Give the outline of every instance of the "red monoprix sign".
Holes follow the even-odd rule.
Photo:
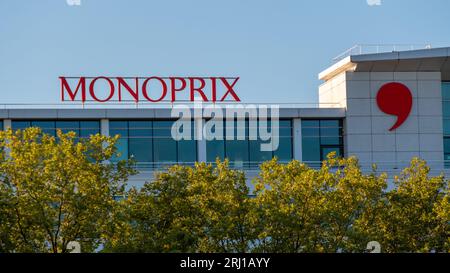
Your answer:
[[[177,95],[186,97],[190,101],[194,101],[198,98],[205,102],[220,102],[225,101],[230,98],[234,101],[241,101],[234,89],[239,78],[213,77],[204,78],[200,77],[108,77],[101,76],[97,77],[63,77],[59,77],[61,84],[61,101],[93,101],[102,103],[112,101],[123,101],[123,95],[127,96],[137,103],[142,100],[150,102],[156,102],[167,101],[172,102],[179,101]]]
[[[393,131],[400,127],[408,118],[411,112],[413,103],[413,97],[408,87],[403,84],[396,82],[392,82],[384,85],[379,90],[376,98],[379,109],[386,114],[396,116],[397,120],[395,124],[388,131]]]

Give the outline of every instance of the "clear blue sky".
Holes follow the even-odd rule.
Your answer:
[[[450,46],[450,0],[381,0],[380,6],[369,6],[366,0],[271,0],[159,0],[81,0],[81,6],[69,6],[65,0],[0,0],[0,103],[14,102],[58,102],[60,89],[58,76],[99,75],[118,76],[176,75],[185,76],[241,76],[237,90],[243,101],[252,102],[258,101],[317,102],[317,74],[331,64],[331,59],[356,43],[431,43],[434,47]]]

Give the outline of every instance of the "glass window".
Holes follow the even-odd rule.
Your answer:
[[[90,136],[93,135],[100,134],[100,122],[98,121],[80,121],[80,136],[81,138],[85,138]]]
[[[215,162],[215,161],[218,157],[220,160],[224,160],[225,156],[225,142],[222,140],[214,140],[210,141],[207,141],[207,161],[210,162]]]
[[[328,154],[335,151],[338,157],[343,155],[342,122],[341,120],[302,120],[302,146],[303,150],[302,153],[303,161],[307,162],[313,166],[320,166],[321,162],[326,159]]]
[[[443,82],[442,85],[442,97],[444,101],[450,101],[450,82]]]
[[[55,121],[32,121],[31,124],[32,127],[40,127],[43,133],[55,136],[56,134],[55,125]]]
[[[153,124],[153,132],[154,136],[153,140],[154,154],[154,162],[177,162],[177,145],[176,141],[172,138],[171,133],[171,127],[173,123],[172,121],[154,121]]]
[[[118,135],[121,137],[128,137],[128,122],[126,121],[109,121],[110,136],[113,136]]]
[[[444,101],[443,104],[443,116],[447,118],[450,118],[450,101]]]
[[[302,155],[303,161],[308,162],[319,162],[321,161],[320,142],[320,138],[318,137],[303,137],[302,142],[302,150],[303,148]]]
[[[320,129],[321,145],[340,145],[341,134],[340,133],[341,128],[340,127],[339,120],[321,120],[320,123]]]
[[[320,145],[321,147],[320,138],[320,120],[302,120],[302,155],[303,161],[312,163],[321,161],[321,152]]]
[[[270,120],[266,123],[267,128],[262,128],[263,124],[258,121],[257,122],[245,121],[245,140],[237,140],[238,123],[236,120],[233,122],[225,122],[224,137],[226,136],[226,130],[232,126],[234,133],[234,140],[217,140],[207,141],[207,158],[208,162],[214,162],[218,156],[221,160],[225,157],[230,160],[231,166],[240,168],[248,166],[255,167],[261,163],[270,160],[276,156],[280,162],[287,162],[293,159],[292,142],[292,120],[279,120],[279,147],[274,151],[261,151],[261,144],[269,143],[274,140],[262,141],[261,138],[260,129],[269,133],[271,133],[271,124]],[[249,140],[250,129],[256,129],[257,140]],[[256,128],[250,128],[250,126],[255,126],[256,123]]]
[[[56,121],[56,129],[59,129],[63,132],[61,133],[75,132],[79,137],[79,121]]]
[[[164,163],[194,163],[197,159],[197,147],[196,142],[193,137],[194,127],[192,122],[191,126],[192,140],[186,140],[176,141],[172,136],[171,132],[174,121],[156,121],[137,120],[133,121],[110,121],[110,136],[119,135],[121,136],[118,142],[118,148],[122,155],[116,160],[121,160],[133,156],[137,163],[147,164],[155,162]]]
[[[444,135],[450,136],[450,119],[444,119],[444,126],[443,124]]]
[[[43,132],[51,135],[56,136],[56,130],[60,129],[63,133],[74,132],[76,133],[77,137],[88,137],[93,134],[97,134],[100,133],[100,121],[87,121],[65,120],[58,120],[54,121],[46,120],[19,121],[14,120],[12,122],[12,130],[24,129],[30,127],[39,127]]]
[[[445,168],[449,168],[450,166],[450,137],[444,137],[444,152]]]
[[[279,145],[278,149],[274,152],[274,156],[278,157],[278,159],[282,162],[287,162],[293,159],[293,151],[292,122],[291,120],[280,120],[279,123],[280,128],[279,133],[280,138],[279,141]]]
[[[207,153],[207,161],[210,162],[215,162],[218,157],[221,161],[225,159],[225,141],[223,140],[225,135],[225,128],[222,129],[224,133],[221,140],[214,139],[214,140],[207,141],[206,147]],[[217,129],[215,126],[211,128],[211,131],[215,134]],[[226,124],[224,123],[223,123],[221,124]]]
[[[249,152],[248,129],[248,121],[245,121],[243,124],[245,132],[245,140],[238,140],[237,138],[238,130],[243,129],[238,126],[241,126],[242,122],[234,121],[235,122],[230,121],[226,121],[225,124],[226,129],[225,134],[227,129],[232,128],[234,132],[234,140],[229,140],[225,139],[225,154],[226,156],[234,166],[240,168],[244,167],[244,163],[249,163]]]
[[[450,168],[450,82],[443,82],[442,84],[442,88],[443,110],[443,124],[444,144],[444,152],[445,168]]]
[[[119,135],[120,137],[116,143],[117,150],[120,155],[112,159],[114,161],[126,160],[129,156],[128,151],[128,122],[126,121],[111,121],[109,122],[110,132],[110,136],[114,136]]]
[[[445,153],[449,153],[450,155],[450,137],[445,137],[444,140],[444,150],[447,152]]]
[[[13,130],[17,130],[21,129],[22,130],[26,128],[31,127],[31,122],[29,121],[12,121],[12,128]]]
[[[302,136],[305,137],[314,137],[319,138],[320,136],[320,121],[316,120],[302,120]]]
[[[254,123],[255,121],[252,122],[248,121],[248,126],[250,136],[250,130],[256,130],[257,136],[258,136],[257,140],[249,140],[249,154],[250,160],[255,166],[262,162],[270,160],[273,158],[273,151],[261,151],[261,145],[270,143],[270,141],[263,141],[259,138],[261,138],[260,130],[271,133],[271,124],[269,120],[265,125],[257,121],[256,128],[254,128],[255,124]]]
[[[191,140],[183,140],[177,141],[178,149],[177,151],[178,155],[178,162],[189,163],[193,163],[198,160],[197,159],[197,142],[194,138],[194,122],[191,122],[191,128],[190,132],[191,136]]]
[[[143,162],[147,163],[153,161],[152,136],[152,123],[149,121],[129,121],[129,155],[134,157],[137,162]]]

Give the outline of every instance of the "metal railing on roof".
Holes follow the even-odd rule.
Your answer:
[[[391,52],[405,51],[412,50],[429,49],[433,48],[431,44],[357,44],[335,57],[333,60],[335,63],[349,56],[368,54],[384,53]]]

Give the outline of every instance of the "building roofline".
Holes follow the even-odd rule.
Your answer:
[[[371,54],[353,55],[347,57],[335,64],[331,66],[319,74],[319,79],[326,81],[341,73],[346,71],[365,72],[375,72],[379,71],[388,72],[434,72],[438,71],[443,72],[443,79],[450,79],[450,47],[444,47],[442,48],[423,49],[417,50],[401,51]]]

